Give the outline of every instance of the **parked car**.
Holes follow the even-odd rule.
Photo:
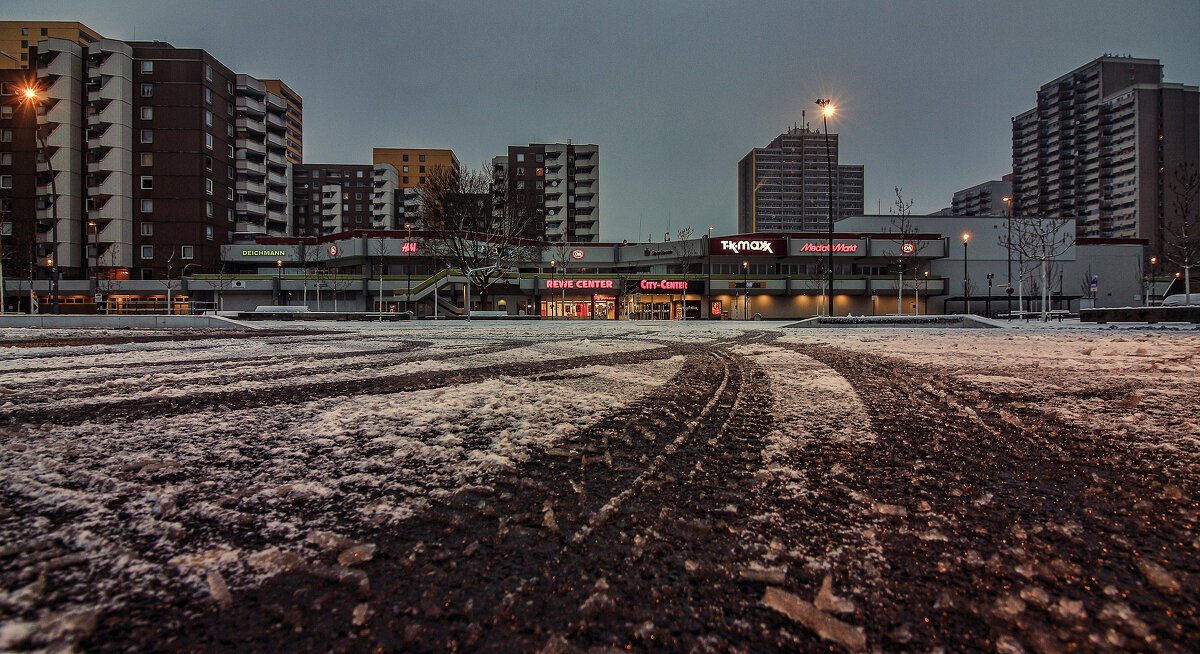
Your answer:
[[[1173,280],[1164,293],[1161,305],[1167,306],[1200,305],[1200,285],[1191,287],[1190,302],[1186,301],[1189,299],[1185,291],[1184,278],[1178,277]]]

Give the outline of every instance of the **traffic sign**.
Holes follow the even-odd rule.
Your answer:
[[[332,256],[337,256],[339,249],[336,244],[331,244],[328,249],[329,254]]]

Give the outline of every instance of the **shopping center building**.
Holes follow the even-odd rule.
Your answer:
[[[649,243],[518,244],[532,255],[517,263],[481,296],[477,283],[472,285],[471,311],[590,320],[728,319],[796,319],[825,313],[828,262],[833,259],[833,315],[921,314],[963,313],[998,315],[1017,308],[1018,297],[1024,297],[1026,309],[1036,309],[1042,278],[1041,269],[1004,245],[1009,226],[1005,216],[913,216],[908,233],[898,233],[890,216],[855,216],[837,222],[831,245],[828,233],[759,233]],[[428,232],[354,231],[319,237],[261,237],[253,244],[222,246],[223,273],[188,270],[173,280],[63,281],[63,312],[168,310],[178,313],[215,310],[244,311],[273,306],[306,307],[311,311],[368,312],[413,312],[417,317],[462,315],[467,285],[465,277],[440,262]],[[1145,242],[1137,239],[1080,239],[1072,241],[1047,269],[1051,308],[1075,311],[1082,306],[1131,306],[1143,304],[1148,277],[1158,277],[1162,289],[1174,270],[1142,270]],[[28,293],[26,281],[6,282],[8,295]],[[34,292],[46,307],[47,288],[34,280]],[[1066,224],[1063,231],[1073,235],[1074,225]]]

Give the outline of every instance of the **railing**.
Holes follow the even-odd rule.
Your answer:
[[[108,315],[200,315],[218,310],[217,303],[196,301],[186,298],[174,299],[168,304],[165,298],[145,300],[131,300],[118,297],[100,301],[97,305],[97,313]]]

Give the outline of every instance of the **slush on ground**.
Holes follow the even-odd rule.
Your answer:
[[[793,329],[782,323],[476,323],[194,331],[5,330],[0,349],[0,649],[77,651],[585,651],[607,648],[670,651],[1188,651],[1196,648],[1200,489],[1200,332],[1195,330],[1018,327],[1014,329]]]

